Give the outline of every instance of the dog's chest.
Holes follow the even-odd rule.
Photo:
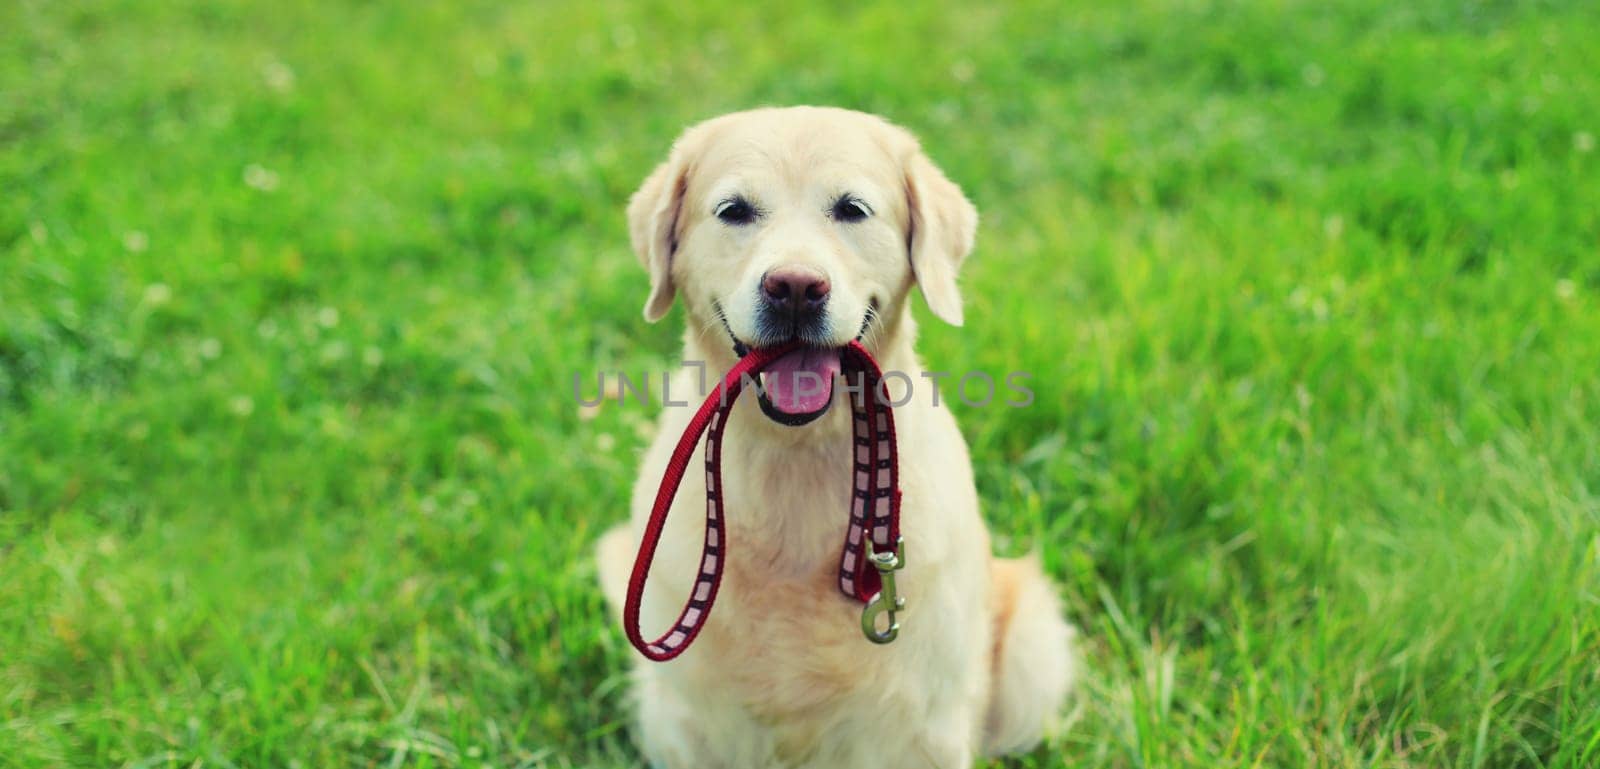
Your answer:
[[[754,446],[740,447],[740,466],[724,465],[728,562],[715,613],[701,640],[722,684],[737,692],[749,712],[763,718],[791,720],[848,694],[861,685],[861,655],[873,648],[860,631],[861,603],[840,593],[837,577],[849,511],[851,470],[848,442],[842,446],[790,452]]]
[[[749,548],[745,557],[731,558],[715,615],[700,638],[686,684],[710,713],[728,709],[760,725],[777,766],[843,765],[817,752],[840,749],[839,724],[905,724],[919,711],[908,702],[919,688],[914,655],[903,641],[886,646],[873,645],[863,635],[860,625],[861,604],[840,594],[835,584],[836,560],[800,577],[775,577],[759,549]]]

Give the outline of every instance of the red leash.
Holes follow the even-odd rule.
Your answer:
[[[697,410],[672,453],[653,505],[628,586],[624,614],[624,629],[631,644],[654,662],[670,660],[688,648],[703,627],[717,595],[729,545],[725,534],[721,471],[721,441],[727,417],[742,390],[761,370],[799,345],[794,342],[777,348],[754,350],[741,359]],[[864,602],[862,629],[870,641],[887,643],[895,639],[899,628],[896,613],[906,605],[895,589],[894,572],[905,564],[899,529],[900,498],[894,421],[880,367],[858,341],[841,350],[841,369],[850,387],[854,427],[854,473],[849,523],[841,556],[837,587],[846,597]],[[692,592],[671,629],[653,641],[646,641],[640,632],[639,617],[644,589],[666,519],[701,434],[706,435],[706,527],[701,563]],[[877,616],[888,614],[888,630],[877,629]]]

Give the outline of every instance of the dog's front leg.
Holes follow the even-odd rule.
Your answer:
[[[599,579],[603,594],[614,615],[620,617],[624,606],[628,581],[631,574],[632,561],[639,542],[630,525],[625,523],[614,527],[602,535],[596,546],[596,561]]]

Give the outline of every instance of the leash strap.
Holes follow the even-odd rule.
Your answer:
[[[844,350],[842,364],[847,376],[853,371],[858,377],[852,402],[854,426],[854,476],[849,524],[841,556],[839,588],[847,596],[867,603],[882,590],[882,575],[879,569],[869,567],[866,539],[870,538],[873,551],[880,553],[896,551],[899,540],[900,498],[895,430],[890,400],[880,368],[859,343],[853,343]]]
[[[778,347],[751,351],[736,364],[695,412],[671,455],[656,495],[630,578],[624,609],[624,629],[630,643],[649,660],[670,661],[687,649],[704,626],[718,592],[728,549],[724,520],[721,472],[721,441],[727,418],[743,387],[771,363],[799,346],[793,343]],[[847,379],[852,402],[854,470],[849,524],[842,551],[838,585],[844,595],[872,606],[881,602],[886,575],[902,564],[881,554],[898,554],[900,496],[893,415],[880,368],[859,342],[853,342],[841,352],[841,368]],[[670,509],[701,435],[706,437],[706,527],[700,567],[688,600],[670,629],[658,638],[646,642],[640,630],[640,614],[644,589]],[[882,644],[894,638],[893,609],[903,608],[903,600],[894,597],[892,578],[889,582],[890,632],[875,634],[866,614],[862,622],[869,638]]]

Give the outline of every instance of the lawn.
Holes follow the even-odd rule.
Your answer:
[[[1032,372],[1030,408],[954,406],[973,451],[980,492],[1001,553],[1041,552],[1084,636],[1089,672],[1069,726],[1015,767],[1600,767],[1600,5],[1589,1],[1144,0],[1127,3],[821,3],[782,14],[757,4],[209,2],[11,0],[0,5],[0,765],[23,767],[636,767],[627,727],[626,644],[599,597],[590,553],[597,534],[626,516],[627,491],[657,408],[632,402],[581,415],[571,392],[575,373],[661,371],[676,362],[681,310],[656,327],[640,320],[646,278],[627,248],[622,205],[686,123],[753,104],[824,103],[875,111],[913,129],[985,216],[966,274],[967,327],[924,322],[921,347],[932,369]]]

